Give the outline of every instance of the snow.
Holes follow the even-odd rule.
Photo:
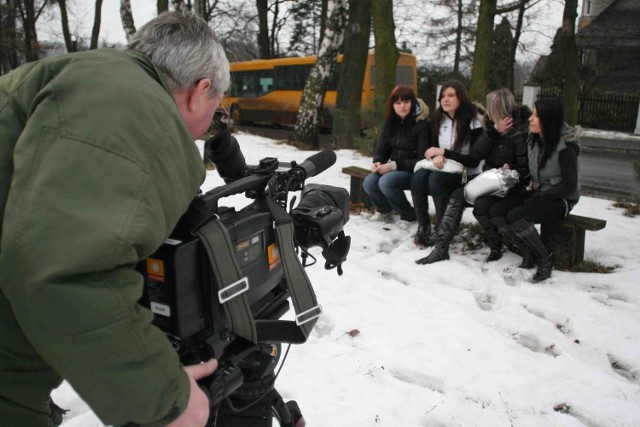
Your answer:
[[[309,426],[338,427],[392,426],[396,427],[441,426],[640,426],[640,263],[639,218],[627,217],[609,201],[584,196],[574,210],[575,214],[607,219],[606,229],[587,233],[585,258],[616,268],[611,274],[554,272],[551,279],[536,285],[528,280],[534,271],[516,268],[522,259],[508,251],[498,262],[484,263],[488,248],[462,254],[458,242],[451,250],[451,260],[425,266],[413,262],[429,253],[414,246],[411,237],[417,225],[405,230],[394,224],[370,222],[370,214],[352,215],[344,230],[352,237],[351,249],[341,277],[334,270],[324,271],[320,251],[313,250],[321,262],[306,269],[324,311],[306,344],[293,346],[275,386],[285,399],[297,400]],[[276,157],[281,161],[302,161],[313,153],[248,134],[236,134],[248,164],[255,164],[264,157]],[[103,425],[66,382],[52,396],[61,407],[69,409],[63,427],[90,427]],[[354,165],[368,167],[371,160],[351,150],[339,150],[335,166],[306,182],[316,182],[349,188],[349,177],[341,172],[342,167]],[[206,191],[223,184],[216,171],[209,171],[202,190]],[[224,201],[239,207],[247,203],[243,196],[233,196]],[[462,221],[476,222],[468,208]]]

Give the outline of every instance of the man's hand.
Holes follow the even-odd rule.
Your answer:
[[[209,401],[206,395],[200,388],[196,381],[212,374],[218,368],[218,363],[216,359],[212,359],[207,362],[202,364],[189,366],[183,368],[189,378],[190,384],[190,391],[188,403],[186,408],[178,418],[166,427],[204,427],[209,417]]]
[[[379,174],[383,175],[393,170],[393,167],[391,163],[386,163],[379,166],[376,171]]]

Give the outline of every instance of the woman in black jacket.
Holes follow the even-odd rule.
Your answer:
[[[476,169],[467,168],[467,172],[472,169],[473,173],[469,173],[468,180],[475,178],[479,173],[477,166],[484,160],[482,169],[499,168],[506,164],[517,168],[519,173],[528,175],[526,165],[526,133],[523,133],[521,121],[519,118],[517,129],[511,133],[507,132],[513,125],[513,121],[505,118],[509,116],[508,112],[516,110],[514,98],[510,91],[503,89],[492,92],[487,95],[485,121],[488,127],[471,147],[468,154],[446,151],[448,157],[467,165],[476,166]],[[435,247],[429,255],[416,261],[419,264],[428,264],[449,259],[449,247],[461,220],[466,203],[464,199],[464,185],[460,185],[452,194],[444,215],[434,237]],[[500,131],[505,132],[504,137],[495,137],[496,131],[492,125],[493,120],[497,120]],[[529,115],[528,108],[518,109],[519,114]],[[512,136],[506,137],[507,133]]]
[[[392,91],[387,101],[385,116],[385,122],[371,166],[371,173],[364,180],[363,187],[377,210],[374,220],[386,221],[391,215],[394,210],[399,213],[402,221],[412,222],[417,219],[413,208],[405,195],[405,191],[409,190],[414,167],[417,161],[421,159],[430,144],[430,139],[428,121],[428,107],[418,99],[410,86],[400,85]]]
[[[482,128],[475,105],[469,100],[466,88],[462,82],[453,79],[442,86],[439,96],[439,107],[436,109],[431,127],[431,138],[433,146],[424,152],[424,158],[431,161],[438,170],[425,169],[421,168],[415,171],[411,184],[411,191],[419,224],[418,231],[414,239],[414,243],[419,246],[426,247],[433,245],[431,226],[428,210],[428,195],[432,196],[435,209],[437,225],[440,224],[451,195],[456,189],[462,185],[462,173],[450,173],[441,171],[445,166],[447,159],[454,159],[463,164],[472,175],[480,172],[478,166],[479,162],[467,155],[482,132]],[[478,168],[477,173],[473,170]]]
[[[517,245],[523,254],[523,268],[532,268],[537,264],[538,268],[533,278],[534,283],[550,278],[553,267],[553,256],[544,245],[534,224],[546,222],[558,222],[565,218],[577,203],[580,196],[579,167],[578,157],[581,150],[579,140],[580,128],[567,125],[564,121],[564,111],[562,101],[558,98],[544,98],[535,102],[533,112],[529,120],[530,130],[528,141],[528,160],[531,178],[531,191],[523,192],[510,192],[505,199],[495,204],[490,211],[491,221]]]
[[[486,114],[485,131],[482,138],[487,140],[486,144],[493,147],[485,159],[484,170],[495,168],[506,168],[516,170],[519,176],[519,184],[509,191],[524,192],[530,179],[528,162],[527,141],[529,126],[528,120],[531,115],[531,110],[526,106],[517,107],[512,93],[507,89],[499,89],[488,94],[486,100]],[[501,258],[503,252],[502,237],[495,224],[490,221],[490,209],[504,198],[496,196],[480,196],[474,202],[473,214],[484,231],[485,239],[489,245],[490,251],[486,261],[494,261]]]

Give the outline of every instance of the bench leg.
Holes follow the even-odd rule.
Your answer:
[[[548,250],[554,254],[554,267],[561,269],[570,268],[580,263],[584,260],[585,241],[585,230],[562,226],[559,224],[541,224],[541,238]]]
[[[367,209],[372,209],[373,205],[369,199],[366,193],[363,188],[363,179],[354,177],[351,177],[350,184],[350,199],[352,203],[363,203]]]

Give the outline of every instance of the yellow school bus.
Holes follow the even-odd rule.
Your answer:
[[[289,125],[295,124],[305,83],[316,60],[316,56],[235,62],[230,64],[232,86],[223,102],[235,124],[255,122]],[[417,94],[417,73],[415,56],[401,51],[397,66],[396,83],[412,85]],[[321,119],[321,125],[328,128],[331,124],[331,111],[335,108],[337,81],[343,55],[339,55],[324,101],[324,109]],[[375,74],[375,54],[371,50],[368,56],[362,91],[362,108],[365,109],[371,105],[374,96]]]

